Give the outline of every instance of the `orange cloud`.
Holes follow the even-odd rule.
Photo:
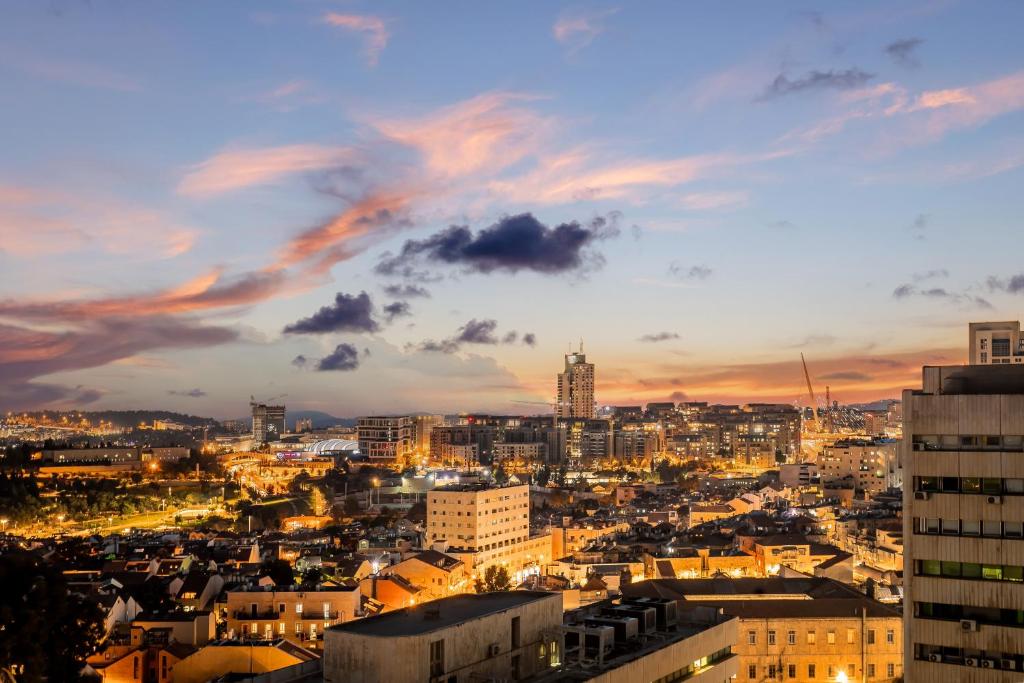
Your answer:
[[[329,25],[359,32],[366,35],[366,53],[369,64],[374,67],[378,62],[380,54],[388,44],[390,37],[385,21],[379,17],[368,15],[354,15],[329,12],[323,16],[322,21]]]
[[[350,148],[302,144],[249,149],[227,149],[192,167],[179,183],[178,192],[185,195],[201,197],[225,193],[253,186],[272,183],[288,175],[332,167],[353,158],[354,153]]]

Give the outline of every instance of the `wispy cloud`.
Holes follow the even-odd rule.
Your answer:
[[[759,99],[766,100],[805,91],[824,90],[829,89],[846,90],[861,87],[875,76],[856,67],[843,70],[831,70],[825,71],[813,70],[798,78],[792,80],[784,74],[779,74],[765,90]]]
[[[68,85],[121,92],[137,92],[142,90],[142,83],[136,78],[105,66],[91,63],[81,60],[65,60],[25,53],[17,53],[8,49],[2,49],[0,55],[5,63],[31,76]]]
[[[570,52],[576,52],[587,46],[598,36],[606,30],[605,20],[619,11],[619,8],[595,9],[590,8],[586,9],[566,10],[557,19],[552,28],[552,33],[556,40],[569,48]]]
[[[374,67],[378,63],[380,55],[386,47],[390,38],[390,33],[384,20],[378,16],[366,15],[343,14],[334,12],[328,12],[321,17],[323,22],[332,26],[358,32],[364,35],[366,56],[369,64]]]
[[[657,333],[645,334],[638,338],[638,341],[645,343],[655,343],[680,339],[680,334],[666,331]]]
[[[270,184],[292,174],[319,170],[336,166],[355,155],[349,148],[304,144],[257,148],[233,148],[224,150],[191,168],[178,184],[178,193],[201,198],[259,185]]]

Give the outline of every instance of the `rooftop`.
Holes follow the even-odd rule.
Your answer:
[[[1024,365],[995,365],[927,366],[923,367],[923,389],[913,392],[917,394],[967,395],[1024,394]]]
[[[547,599],[562,600],[559,593],[531,591],[512,591],[478,594],[465,594],[444,598],[410,608],[405,608],[331,627],[329,631],[376,637],[397,637],[418,635],[442,629],[534,602]]]

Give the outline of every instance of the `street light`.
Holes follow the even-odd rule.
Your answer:
[[[849,679],[845,671],[840,670],[836,677],[836,683],[848,683]]]

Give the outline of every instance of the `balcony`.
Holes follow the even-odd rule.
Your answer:
[[[320,610],[308,610],[298,614],[291,612],[265,611],[253,613],[249,610],[237,610],[232,613],[232,618],[239,621],[292,621],[296,620],[311,621],[332,621],[340,618],[340,613],[337,609],[326,612]]]

